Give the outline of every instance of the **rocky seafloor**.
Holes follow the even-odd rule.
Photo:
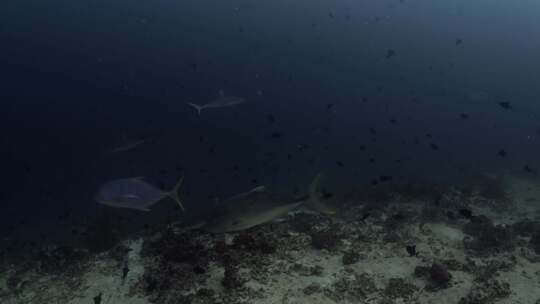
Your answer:
[[[23,258],[4,257],[0,264],[0,303],[134,303],[180,304],[185,303],[379,303],[448,303],[471,304],[504,303],[540,303],[540,181],[509,176],[477,178],[458,186],[439,186],[415,184],[365,186],[337,193],[328,200],[339,209],[338,216],[330,217],[304,210],[296,211],[279,220],[241,232],[216,235],[183,228],[181,223],[172,223],[145,234],[131,236],[105,251],[94,253],[83,248],[54,245],[39,249]]]

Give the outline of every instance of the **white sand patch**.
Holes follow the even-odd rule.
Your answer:
[[[218,266],[213,263],[212,262],[209,266],[209,272],[208,270],[209,278],[205,287],[209,289],[213,290],[217,292],[221,292],[223,289],[222,285],[222,281],[224,277],[224,268]]]
[[[66,302],[70,304],[82,304],[93,303],[93,298],[101,294],[102,300],[102,304],[124,303],[137,304],[145,304],[149,302],[142,298],[129,296],[129,288],[144,274],[144,268],[141,262],[140,252],[141,252],[143,241],[142,239],[132,241],[128,241],[126,245],[130,250],[128,254],[128,259],[129,271],[124,281],[122,279],[122,270],[119,268],[117,273],[110,274],[99,270],[110,266],[107,262],[99,261],[95,262],[91,267],[92,271],[88,272],[84,275],[82,288],[77,293],[77,297]]]
[[[451,245],[460,246],[462,242],[465,235],[460,229],[449,226],[445,224],[436,223],[438,224],[425,224],[426,227],[431,230],[433,236],[439,240],[444,242],[448,242]]]
[[[509,283],[512,289],[512,293],[509,297],[498,302],[498,303],[521,304],[538,303],[535,301],[540,300],[540,263],[532,263],[522,258],[518,258],[518,262],[514,270],[509,272],[501,272],[499,276],[500,279]]]
[[[419,263],[418,260],[414,258],[396,257],[372,257],[350,266],[358,273],[365,273],[378,279],[378,287],[382,287],[389,278],[407,278],[412,276],[414,269]]]

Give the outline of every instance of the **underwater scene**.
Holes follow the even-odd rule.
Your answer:
[[[0,304],[504,304],[540,304],[540,0],[464,0],[107,0],[81,1],[55,0],[3,0],[0,9]]]

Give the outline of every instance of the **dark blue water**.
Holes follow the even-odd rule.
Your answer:
[[[193,210],[210,205],[216,196],[226,197],[264,183],[284,192],[303,191],[315,173],[326,172],[325,186],[331,189],[378,180],[382,174],[396,181],[424,180],[438,182],[458,182],[466,176],[482,173],[532,175],[540,166],[539,103],[540,5],[537,1],[458,1],[435,3],[426,0],[344,1],[274,1],[248,0],[224,1],[88,1],[9,1],[0,4],[0,75],[2,188],[0,192],[2,226],[31,231],[30,227],[46,226],[56,230],[71,224],[57,219],[66,213],[78,219],[93,214],[97,207],[92,199],[98,186],[109,179],[142,176],[168,190],[182,173],[186,175],[185,206]],[[200,117],[185,102],[205,103],[218,96],[219,89],[228,94],[247,98],[249,102],[235,107],[204,111]],[[152,141],[128,152],[112,155],[107,153],[124,133]],[[508,102],[512,109],[505,109],[500,103]]]

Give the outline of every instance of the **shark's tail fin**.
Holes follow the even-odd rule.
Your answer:
[[[320,181],[322,177],[322,173],[318,173],[315,177],[310,185],[308,189],[308,193],[309,197],[308,201],[305,205],[310,208],[321,213],[330,215],[334,215],[336,212],[336,210],[321,200],[322,195],[320,191]]]
[[[181,201],[178,193],[182,185],[184,178],[184,176],[182,176],[178,181],[174,188],[169,192],[166,194],[170,197],[176,202],[177,202],[182,210],[183,212],[185,209]]]
[[[201,115],[201,112],[203,108],[203,106],[192,103],[188,103],[190,102],[186,103],[196,109],[198,114]]]

